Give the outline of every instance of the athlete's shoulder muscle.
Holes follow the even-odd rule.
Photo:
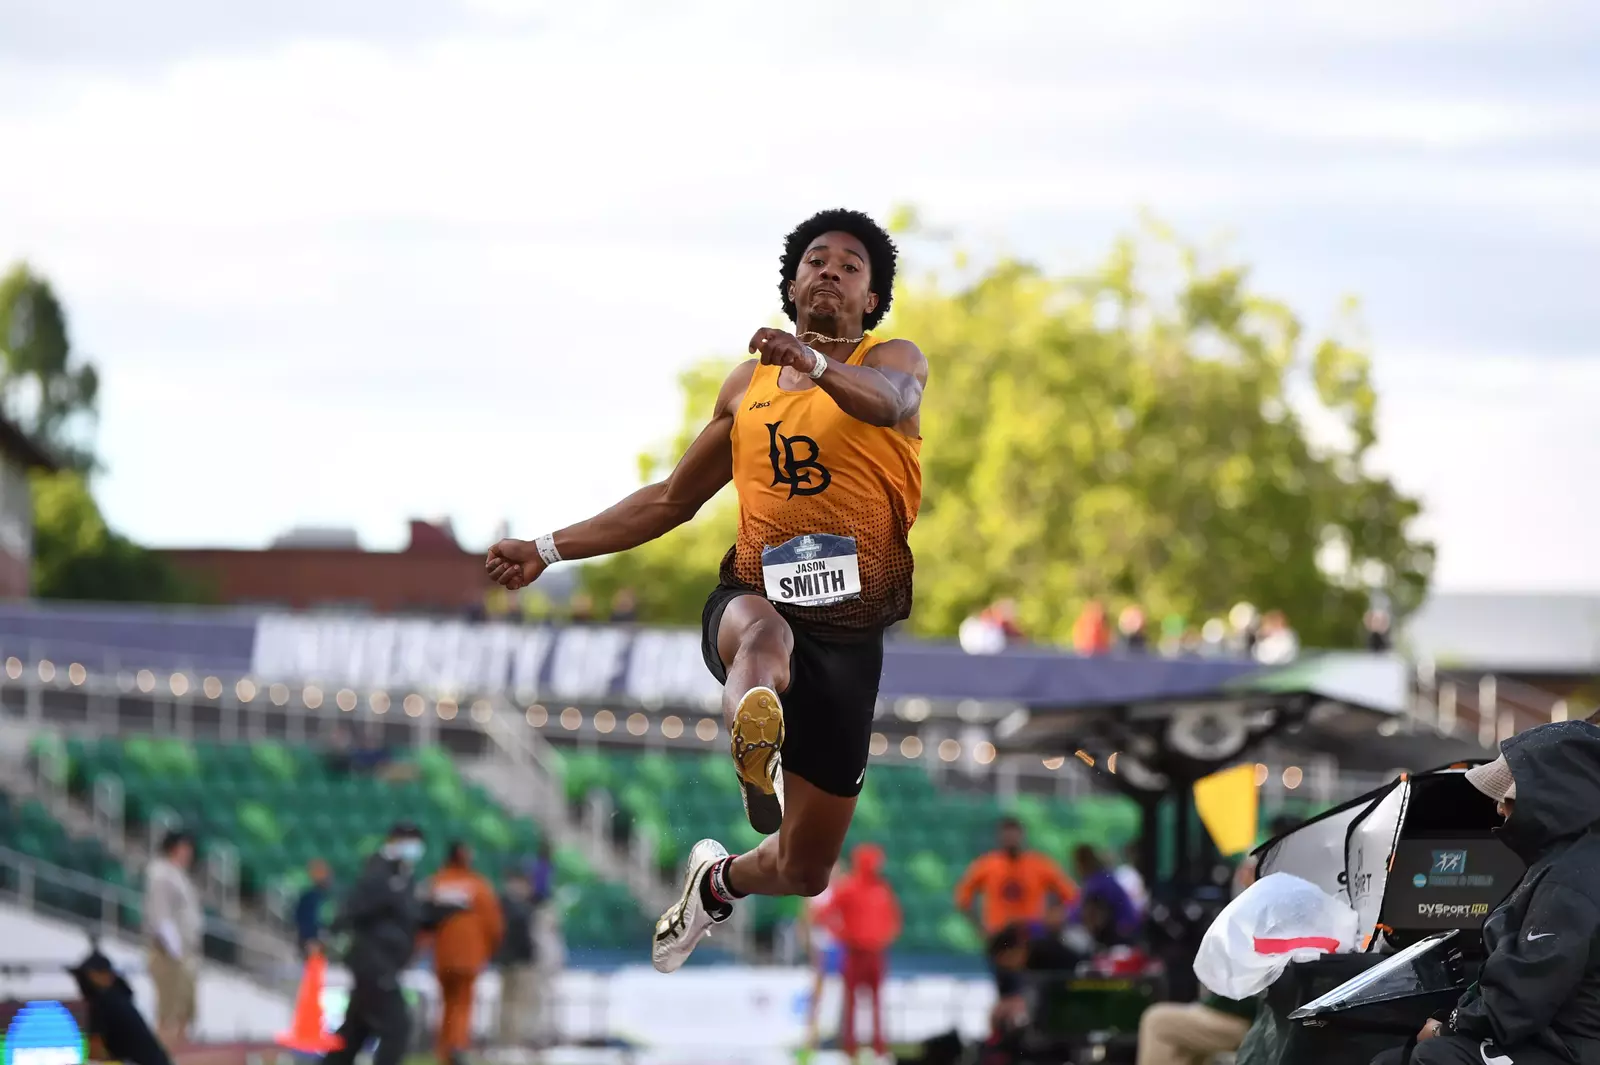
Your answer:
[[[711,418],[691,443],[664,483],[668,501],[692,516],[705,502],[732,479],[732,457],[731,434],[738,402],[749,386],[756,360],[750,360],[734,369],[723,382]]]
[[[928,377],[928,361],[916,344],[908,340],[896,338],[881,343],[868,350],[862,364],[876,370],[893,386],[899,395],[900,409],[906,413],[894,428],[905,436],[920,438],[920,408]]]
[[[883,371],[906,373],[915,378],[920,385],[926,386],[928,375],[928,361],[915,343],[902,338],[895,338],[876,345],[867,352],[864,364]]]
[[[743,397],[749,388],[756,368],[759,363],[757,359],[748,359],[736,366],[725,379],[719,391],[712,419],[730,418],[738,408]]]

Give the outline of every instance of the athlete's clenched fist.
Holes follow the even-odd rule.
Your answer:
[[[486,559],[485,568],[490,578],[505,588],[514,591],[533,583],[547,567],[534,541],[514,539],[502,539],[489,549]]]
[[[758,329],[750,342],[749,349],[750,354],[758,354],[762,363],[766,365],[791,366],[803,373],[809,374],[815,369],[816,361],[815,353],[790,333],[774,328]]]

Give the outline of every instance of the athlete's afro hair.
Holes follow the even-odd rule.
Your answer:
[[[797,309],[789,294],[789,286],[795,280],[803,253],[817,237],[828,232],[844,232],[858,239],[866,249],[870,274],[870,290],[878,296],[877,306],[863,318],[864,329],[873,329],[880,323],[890,308],[896,271],[897,249],[890,235],[869,216],[861,212],[840,208],[820,212],[800,224],[788,234],[781,262],[780,295],[784,312],[791,322],[797,321]]]

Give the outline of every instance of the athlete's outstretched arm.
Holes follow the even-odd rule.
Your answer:
[[[735,410],[749,384],[755,363],[750,361],[735,369],[723,383],[711,420],[698,435],[667,478],[640,489],[598,515],[554,533],[554,544],[562,560],[584,559],[631,549],[657,538],[690,520],[732,477],[731,431]],[[532,540],[502,540],[489,550],[485,570],[499,583],[514,590],[534,581],[546,566]]]
[[[844,412],[861,421],[880,427],[895,427],[917,419],[928,374],[928,361],[913,342],[895,338],[873,347],[860,367],[830,359],[826,370],[818,382]],[[750,345],[752,353],[759,352],[763,362],[776,365],[791,365],[803,373],[811,373],[816,364],[812,352],[791,334],[775,329],[764,329],[757,332]]]
[[[828,369],[818,381],[845,413],[870,424],[885,427],[893,427],[917,418],[928,376],[928,363],[920,349],[908,340],[894,339],[875,346],[867,354],[862,366],[830,361]]]

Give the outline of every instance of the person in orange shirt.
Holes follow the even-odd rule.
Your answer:
[[[460,1054],[471,1045],[470,1024],[476,978],[495,955],[504,931],[503,915],[494,888],[471,867],[471,851],[465,843],[453,842],[445,862],[428,884],[428,897],[437,905],[458,909],[443,920],[434,934],[433,951],[435,971],[441,994],[442,1008],[436,1051],[440,1065],[456,1065]]]
[[[955,889],[955,901],[959,910],[970,917],[976,896],[983,895],[981,927],[986,936],[992,936],[1013,925],[1030,925],[1043,919],[1048,897],[1053,894],[1069,907],[1075,903],[1079,894],[1078,888],[1056,862],[1041,853],[1025,850],[1025,834],[1021,821],[1009,816],[1001,820],[998,831],[999,848],[974,860]]]

